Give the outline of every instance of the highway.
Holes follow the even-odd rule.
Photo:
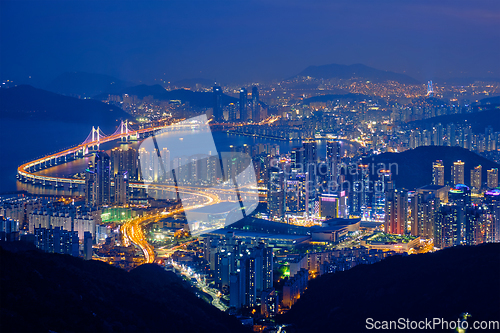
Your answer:
[[[139,247],[142,251],[145,258],[144,263],[153,263],[155,259],[155,252],[153,246],[148,243],[144,231],[144,227],[148,224],[156,222],[164,218],[190,210],[221,202],[218,196],[212,193],[185,188],[178,188],[179,193],[185,193],[197,196],[203,199],[203,203],[194,203],[190,205],[175,209],[170,210],[167,212],[162,212],[152,215],[148,214],[128,221],[123,224],[121,228],[123,243],[126,246],[133,244]]]
[[[184,267],[174,262],[172,262],[173,267],[177,270],[181,272],[181,274],[185,276],[190,279],[194,277],[197,282],[195,286],[202,291],[212,297],[212,305],[216,307],[222,311],[225,311],[229,308],[223,303],[222,303],[220,299],[222,295],[221,295],[220,291],[209,287],[205,284],[204,280],[201,279],[199,275]]]

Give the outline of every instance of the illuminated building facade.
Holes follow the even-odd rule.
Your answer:
[[[439,185],[443,186],[444,184],[444,169],[443,162],[440,160],[433,162],[433,180],[432,184],[435,185]]]
[[[451,176],[453,184],[454,185],[460,184],[464,184],[465,183],[464,166],[464,162],[463,162],[459,160],[459,161],[454,162],[452,168]]]
[[[386,233],[394,234],[398,234],[402,235],[406,233],[407,226],[408,208],[408,192],[403,189],[394,189],[386,192],[385,209],[385,220],[384,227]]]
[[[482,166],[480,165],[471,170],[470,180],[471,178],[470,186],[471,184],[472,189],[479,191],[481,189],[482,185]]]

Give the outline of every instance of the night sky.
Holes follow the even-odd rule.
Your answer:
[[[108,74],[128,81],[152,83],[160,79],[168,81],[190,78],[216,79],[223,84],[285,78],[296,74],[310,65],[362,63],[380,69],[404,72],[420,80],[455,77],[500,77],[500,0],[408,1],[388,1],[360,0],[336,1],[272,0],[250,1],[152,1],[144,3],[137,1],[8,1],[0,0],[1,61],[0,78],[28,82],[28,75],[34,83],[47,82],[63,72],[74,71]]]

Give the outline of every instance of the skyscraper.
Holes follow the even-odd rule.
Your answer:
[[[386,192],[385,211],[385,222],[384,224],[385,232],[393,234],[406,234],[408,211],[408,192],[403,189],[394,189]]]
[[[492,168],[494,169],[487,170],[487,184],[488,188],[492,189],[498,187],[498,169],[496,168]]]
[[[304,159],[305,149],[302,147],[293,147],[291,153],[291,165],[292,171],[295,170],[300,173],[305,172],[304,163]]]
[[[305,190],[305,175],[301,173],[295,175],[295,179],[286,180],[286,199],[285,197],[286,205],[286,212],[295,213],[293,214],[301,213],[305,212],[306,203]]]
[[[222,88],[219,86],[214,86],[213,89],[213,117],[215,121],[224,121],[223,116],[222,95]]]
[[[241,87],[240,92],[239,100],[240,120],[241,122],[245,122],[249,121],[250,117],[249,113],[248,112],[248,107],[247,103],[248,103],[247,99],[248,93],[246,89]]]
[[[110,191],[111,181],[110,156],[104,151],[98,151],[95,156],[94,162],[95,168],[95,180],[94,184],[95,188],[95,201],[97,206],[109,204],[111,203]]]
[[[471,170],[471,180],[470,184],[472,188],[479,191],[481,189],[482,185],[482,166],[480,165]]]
[[[449,202],[448,204],[441,207],[437,216],[435,224],[435,245],[441,248],[458,245],[471,244],[474,237],[474,219],[471,218],[471,195],[470,188],[462,184],[460,184],[450,190],[448,194]]]
[[[283,171],[278,168],[271,168],[269,171],[268,194],[268,208],[269,214],[271,218],[276,218],[280,219],[284,217],[285,208],[285,204],[284,191],[285,193],[284,184],[284,175]]]
[[[88,166],[90,167],[86,169],[85,176],[85,204],[88,206],[96,206],[96,200],[95,185],[96,177],[95,172],[93,166]]]
[[[452,168],[452,179],[453,185],[459,184],[463,184],[465,183],[464,176],[464,164],[461,160],[457,160],[459,161],[454,162]]]
[[[305,140],[304,142],[303,140],[304,156],[304,161],[307,166],[309,164],[314,165],[314,169],[316,168],[316,164],[318,161],[317,149],[317,145],[315,140]],[[306,170],[308,169],[307,167]]]
[[[260,116],[260,111],[259,94],[258,89],[255,85],[253,88],[252,86],[252,119],[254,123],[257,123],[261,121]]]
[[[111,150],[111,156],[110,154],[111,162],[111,171],[113,176],[120,171],[128,170],[128,177],[131,179],[137,179],[138,159],[137,152],[134,148],[130,147],[126,149],[118,148],[118,147]]]
[[[437,185],[444,186],[444,166],[442,160],[438,160],[434,162],[433,163],[433,180],[432,185]]]
[[[125,205],[128,203],[129,195],[129,185],[128,172],[126,171],[119,171],[119,172],[115,174],[114,181],[114,203],[120,205]]]
[[[424,188],[420,188],[410,197],[411,221],[411,234],[414,236],[419,236],[423,238],[430,239],[434,238],[434,232],[435,218],[440,206],[440,200],[436,195],[436,191],[432,190],[428,190]]]
[[[306,174],[306,210],[307,214],[314,214],[314,206],[316,195],[316,187],[317,183],[316,178],[317,158],[317,148],[316,141],[312,140],[307,140],[303,142],[304,154],[304,171]]]
[[[327,141],[327,148],[326,155],[327,161],[328,177],[328,181],[335,185],[333,185],[334,187],[338,182],[339,169],[341,160],[341,145],[339,141]]]
[[[320,196],[319,201],[319,213],[320,217],[325,218],[337,218],[339,213],[339,199],[337,195],[338,194],[329,194],[325,193]]]

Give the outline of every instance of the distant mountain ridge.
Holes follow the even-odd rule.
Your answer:
[[[318,102],[325,102],[337,100],[350,100],[361,101],[367,99],[375,100],[378,98],[375,96],[370,96],[362,94],[348,93],[346,94],[336,94],[320,95],[311,97],[303,100],[303,104],[308,104]]]
[[[18,86],[6,89],[0,89],[0,117],[3,118],[32,120],[50,120],[77,123],[86,123],[98,126],[112,128],[119,124],[120,119],[130,119],[134,118],[118,107],[90,99],[80,99],[68,96],[61,95],[40,89],[27,85]]]
[[[464,85],[464,86],[472,84],[475,82],[493,82],[500,83],[500,78],[496,77],[461,77],[463,78],[457,77],[453,77],[455,78],[450,78],[446,79],[442,78],[437,78],[433,79],[434,82],[440,84],[457,85],[459,86]]]
[[[57,77],[43,88],[46,90],[60,94],[79,97],[90,97],[107,91],[117,92],[127,87],[134,85],[133,83],[124,81],[108,75],[80,72],[66,72]]]
[[[188,89],[167,90],[160,85],[140,85],[122,89],[117,95],[124,95],[122,94],[134,95],[141,99],[147,96],[153,96],[153,98],[164,101],[179,100],[183,103],[189,102],[191,106],[197,107],[208,108],[213,107],[214,99],[212,92],[202,92],[187,90]],[[222,102],[225,106],[231,103],[236,103],[239,99],[223,94],[222,97]],[[110,93],[106,93],[95,96],[94,98],[100,100],[105,100]]]
[[[170,85],[176,87],[191,88],[195,88],[197,84],[206,87],[210,87],[214,85],[214,81],[212,80],[207,79],[203,78],[193,78],[191,79],[184,79],[172,82]]]
[[[419,84],[419,81],[405,74],[395,73],[395,72],[379,70],[362,64],[345,65],[333,64],[327,64],[329,65],[314,66],[310,66],[295,76],[309,76],[318,79],[329,79],[333,78],[344,79],[358,78],[374,82],[395,81],[404,84]]]

